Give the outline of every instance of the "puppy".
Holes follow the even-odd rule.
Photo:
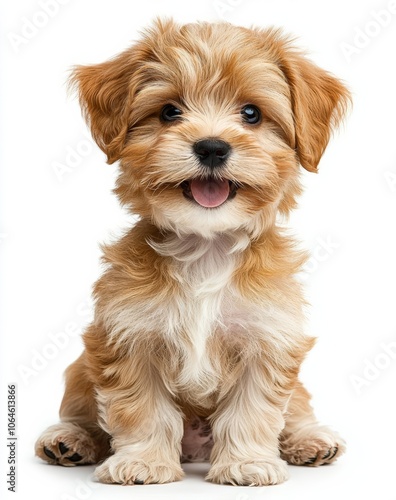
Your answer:
[[[76,68],[71,81],[78,89],[82,108],[98,146],[106,153],[109,163],[119,161],[120,171],[115,191],[123,205],[141,218],[119,241],[104,248],[105,271],[94,287],[95,318],[84,334],[85,352],[66,371],[66,389],[60,410],[60,423],[47,429],[36,442],[36,454],[49,463],[67,466],[102,462],[95,471],[100,482],[127,484],[165,483],[182,479],[181,460],[210,460],[211,466],[207,479],[217,483],[240,485],[265,485],[282,483],[288,477],[287,464],[315,466],[331,463],[344,452],[344,442],[329,429],[318,424],[309,402],[310,396],[298,379],[300,365],[315,341],[304,334],[303,295],[295,276],[306,258],[276,223],[277,214],[288,215],[301,191],[300,166],[314,173],[333,129],[344,115],[350,94],[341,82],[309,61],[277,30],[248,29],[227,24],[198,23],[180,26],[170,21],[157,21],[136,44],[107,63]]]

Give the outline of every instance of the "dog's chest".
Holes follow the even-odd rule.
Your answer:
[[[194,260],[174,263],[173,274],[178,283],[178,291],[164,310],[167,320],[167,336],[177,343],[180,359],[179,368],[174,379],[179,391],[186,390],[194,395],[199,394],[203,398],[216,391],[219,381],[218,362],[212,342],[225,341],[224,336],[231,335],[232,326],[236,317],[242,320],[244,315],[233,284],[233,278],[238,262],[238,255],[225,250],[224,245],[214,244],[207,247],[200,257]]]
[[[230,296],[232,288],[232,278],[236,265],[236,256],[225,254],[222,248],[214,244],[199,258],[192,262],[182,263],[175,266],[175,275],[178,282],[178,293],[174,296],[173,307],[179,322],[174,325],[176,331],[181,326],[186,335],[194,345],[198,339],[204,340],[212,333],[214,329],[222,325],[224,305]],[[195,347],[199,352],[199,344]]]
[[[152,358],[163,379],[172,392],[209,407],[212,398],[238,363],[252,354],[256,355],[261,344],[281,346],[299,325],[289,305],[292,300],[286,300],[277,305],[267,294],[267,299],[260,299],[260,303],[249,301],[235,283],[244,255],[244,243],[230,238],[216,241],[196,240],[180,241],[176,239],[155,249],[166,259],[167,266],[162,266],[162,282],[167,284],[166,288],[156,290],[150,297],[138,298],[127,307],[113,308],[108,316],[110,326],[109,331],[114,341],[124,346],[129,343],[135,349],[153,347]]]

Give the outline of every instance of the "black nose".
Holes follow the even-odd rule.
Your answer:
[[[213,169],[222,165],[228,157],[231,150],[231,146],[226,142],[221,140],[213,139],[205,139],[199,141],[194,144],[193,149],[202,164],[209,167]]]

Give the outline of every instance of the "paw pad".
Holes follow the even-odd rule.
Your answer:
[[[64,465],[66,460],[70,462],[77,465],[77,462],[79,462],[84,458],[80,454],[76,452],[68,456],[66,455],[70,450],[63,442],[59,442],[57,448],[54,445],[52,449],[55,451],[51,450],[45,446],[43,447],[43,451],[46,456],[52,461],[56,461],[56,463]]]
[[[43,449],[46,456],[50,458],[51,459],[56,460],[57,457],[56,456],[53,452],[48,449],[49,448],[44,447]]]

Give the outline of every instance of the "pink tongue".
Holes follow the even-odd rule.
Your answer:
[[[211,208],[218,207],[227,200],[230,190],[228,180],[207,180],[193,179],[190,186],[192,195],[195,201],[200,205],[207,208]]]

